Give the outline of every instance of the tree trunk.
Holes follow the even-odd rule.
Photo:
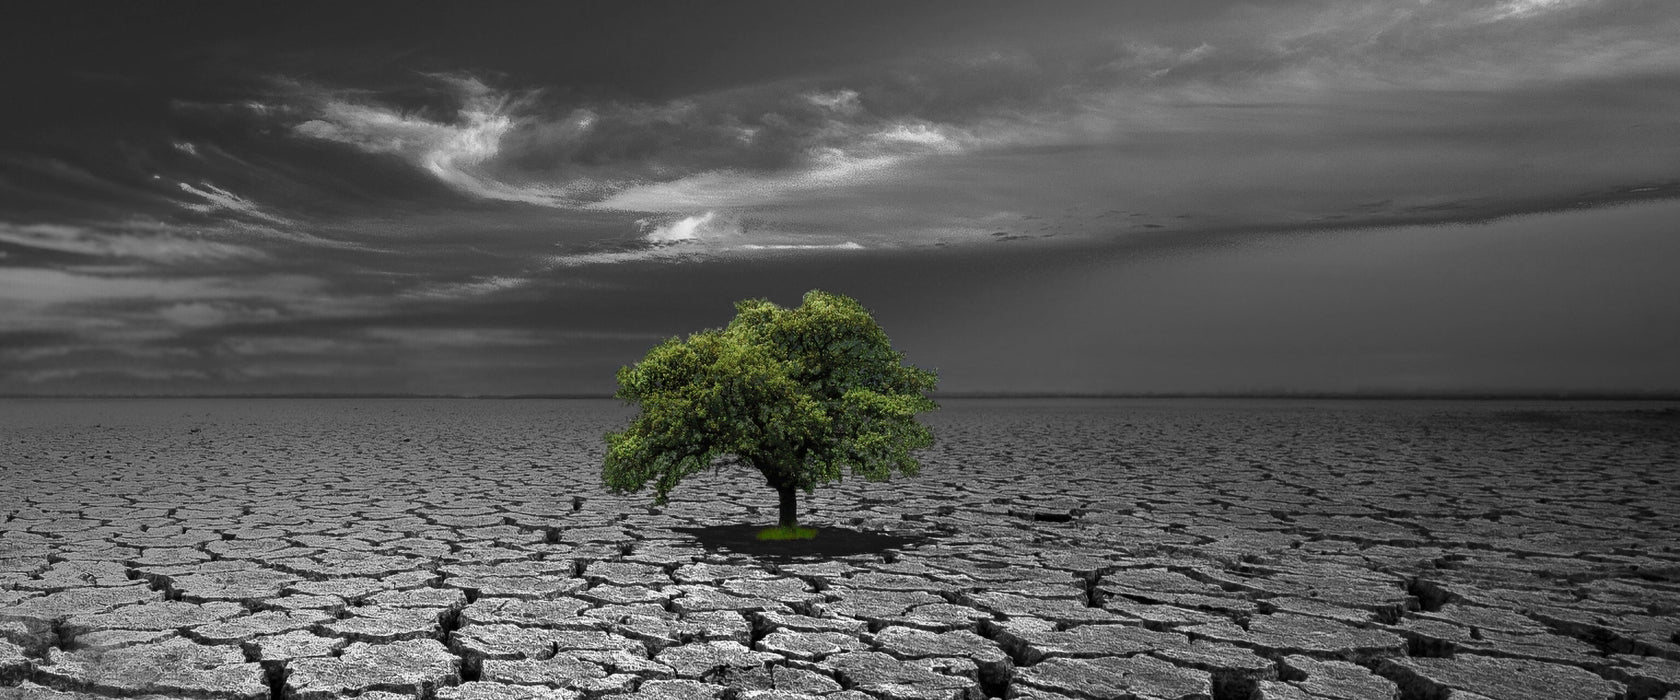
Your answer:
[[[780,509],[778,525],[782,527],[793,527],[797,525],[797,494],[796,487],[792,485],[778,485],[780,500]]]

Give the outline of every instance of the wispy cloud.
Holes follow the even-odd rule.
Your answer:
[[[127,366],[80,366],[25,370],[12,370],[3,374],[7,379],[27,385],[54,383],[89,377],[114,377],[151,382],[166,382],[180,380],[208,380],[212,376],[203,370],[193,369],[174,369]]]
[[[269,257],[266,252],[248,246],[183,236],[176,233],[152,231],[146,232],[147,227],[139,224],[123,226],[117,232],[66,224],[20,224],[0,222],[0,243],[27,249],[94,257],[128,258],[158,263],[172,263],[234,259],[261,259]]]
[[[1490,11],[1490,19],[1496,21],[1501,20],[1526,18],[1553,11],[1581,7],[1591,3],[1596,0],[1505,0]]]
[[[525,278],[516,276],[495,275],[487,277],[455,282],[440,282],[426,285],[406,293],[405,296],[414,298],[435,299],[468,298],[519,288],[529,284],[530,280]]]
[[[276,115],[308,114],[289,128],[297,137],[342,143],[368,153],[394,155],[461,192],[477,197],[557,207],[671,213],[752,206],[785,200],[801,192],[855,182],[907,159],[960,152],[966,136],[959,127],[910,115],[895,118],[870,111],[857,89],[812,92],[793,86],[771,86],[651,104],[604,103],[555,109],[536,94],[497,90],[471,77],[434,77],[458,107],[450,119],[399,109],[361,91],[294,84],[295,98],[304,105],[268,111]]]
[[[616,264],[648,261],[669,262],[690,262],[702,260],[715,254],[716,250],[710,250],[696,246],[658,246],[623,250],[570,253],[549,256],[544,262],[549,269],[558,268]]]
[[[79,354],[105,354],[137,359],[155,360],[171,358],[193,360],[201,358],[203,354],[193,348],[147,345],[110,345],[81,342],[64,344],[42,345],[32,347],[0,349],[0,357],[19,362],[30,362]]]
[[[757,207],[784,203],[800,195],[862,183],[872,176],[885,174],[902,161],[901,157],[886,155],[857,157],[835,148],[812,153],[802,168],[771,173],[754,173],[730,170],[707,171],[667,181],[629,186],[589,206],[597,209],[645,212],[685,212],[700,209]]]
[[[159,319],[174,326],[190,328],[212,327],[234,322],[246,324],[277,320],[284,315],[275,306],[234,303],[223,301],[195,301],[168,304],[155,310],[155,314]]]
[[[843,88],[829,92],[814,92],[804,95],[805,99],[815,106],[849,116],[861,111],[860,93],[855,90]]]
[[[644,232],[643,239],[652,244],[664,244],[694,242],[704,240],[709,241],[738,236],[742,233],[742,227],[739,221],[728,217],[722,217],[715,211],[707,211],[702,214],[672,219],[642,219],[637,222]]]
[[[836,243],[810,243],[774,230],[749,230],[746,222],[737,214],[710,210],[687,216],[662,216],[645,218],[637,221],[643,235],[634,247],[618,250],[581,252],[550,256],[545,260],[548,268],[650,261],[682,262],[767,251],[809,251],[862,250],[864,246],[852,241]]]
[[[496,346],[540,346],[547,342],[542,334],[526,329],[489,328],[479,327],[394,327],[386,326],[366,329],[358,336],[369,340],[391,343],[407,348],[441,347],[466,348]]]
[[[270,274],[248,277],[224,276],[141,276],[90,274],[80,272],[45,268],[10,267],[0,279],[0,304],[57,304],[120,299],[167,300],[213,298],[233,299],[281,296],[305,296],[318,292],[323,284],[319,279],[302,275]]]
[[[312,111],[311,118],[292,127],[293,133],[300,137],[344,143],[369,153],[394,154],[458,190],[478,197],[548,206],[569,206],[577,196],[594,188],[593,183],[577,181],[556,185],[541,183],[508,183],[493,177],[487,166],[503,152],[503,140],[516,125],[514,111],[522,102],[517,96],[495,91],[473,77],[437,76],[460,104],[453,120],[438,120],[360,99],[350,91],[337,92],[310,86],[299,86]]]
[[[277,225],[291,225],[290,220],[268,213],[252,201],[209,183],[201,183],[200,187],[181,181],[180,189],[205,201],[201,202],[182,202],[184,208],[206,214],[221,211],[229,212]]]
[[[110,346],[173,341],[190,330],[233,324],[257,324],[292,318],[328,318],[365,313],[368,305],[326,295],[326,286],[320,278],[286,274],[265,274],[252,276],[190,275],[163,275],[147,272],[102,272],[9,266],[0,277],[0,332],[50,332],[68,334],[86,343]]]
[[[594,208],[636,211],[679,212],[700,209],[746,208],[783,204],[815,193],[874,182],[892,176],[901,165],[923,158],[955,155],[985,144],[984,140],[956,127],[925,120],[898,120],[864,126],[831,124],[828,131],[848,131],[842,139],[829,132],[827,140],[839,141],[840,145],[810,147],[791,159],[788,166],[769,172],[754,172],[730,169],[710,170],[661,182],[625,186],[610,196],[589,205]]]
[[[366,350],[366,343],[357,339],[303,335],[234,335],[220,339],[213,345],[213,353],[241,358],[282,355],[348,356]]]
[[[835,244],[744,244],[740,247],[747,250],[786,250],[790,251],[805,250],[864,250],[864,245],[849,241]]]

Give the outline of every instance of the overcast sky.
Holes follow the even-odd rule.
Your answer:
[[[1665,0],[1403,0],[1043,2],[775,2],[717,3],[38,3],[7,11],[0,47],[0,393],[610,393],[615,372],[661,339],[727,323],[734,299],[764,297],[789,305],[814,286],[859,298],[914,364],[939,371],[948,392],[1680,392],[1680,4]]]

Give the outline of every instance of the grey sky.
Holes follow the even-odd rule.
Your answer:
[[[815,286],[862,299],[916,364],[940,369],[950,392],[1679,392],[1674,195],[1680,194],[1680,9],[1638,0],[1405,2],[875,3],[699,3],[604,5],[295,4],[133,3],[40,7],[7,24],[1,74],[20,99],[0,124],[0,393],[562,393],[611,391],[612,373],[661,338],[727,322],[732,300],[761,295],[789,304]]]

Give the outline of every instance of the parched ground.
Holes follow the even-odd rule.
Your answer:
[[[804,500],[806,521],[826,528],[820,551],[758,547],[732,526],[774,521],[774,493],[747,475],[727,472],[685,484],[665,508],[599,489],[600,435],[629,416],[608,401],[180,401],[7,401],[0,415],[0,698],[934,698],[1493,699],[1680,698],[1680,419],[1672,409],[1459,403],[1211,402],[951,402],[931,419],[940,437],[920,477],[883,484],[845,483]]]

